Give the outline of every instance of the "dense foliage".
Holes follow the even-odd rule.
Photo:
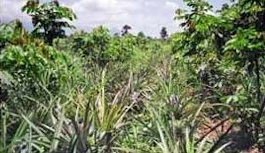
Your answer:
[[[265,152],[265,119],[264,115],[265,99],[264,95],[265,89],[265,60],[264,56],[265,46],[265,2],[261,0],[238,0],[223,5],[222,9],[215,12],[210,4],[203,0],[185,0],[187,10],[176,9],[176,19],[180,19],[183,30],[169,36],[165,27],[160,31],[161,39],[146,37],[142,31],[136,36],[130,34],[131,25],[124,25],[121,36],[112,34],[106,27],[101,26],[94,29],[89,33],[82,31],[66,36],[64,29],[73,27],[64,19],[73,20],[77,18],[70,8],[60,6],[57,0],[42,4],[34,0],[29,0],[22,10],[31,15],[34,28],[32,32],[26,31],[20,21],[0,25],[0,152],[7,153],[38,153],[100,153],[122,152],[179,153],[259,152]]]
[[[51,44],[53,41],[53,39],[58,38],[65,37],[65,32],[64,28],[74,28],[65,20],[69,20],[71,21],[75,19],[76,19],[76,15],[73,12],[73,11],[66,7],[60,6],[59,2],[56,0],[42,4],[40,4],[38,0],[29,0],[26,5],[22,8],[22,11],[27,13],[28,14],[32,17],[32,23],[34,27],[34,29],[32,33],[37,36],[42,37],[47,43]]]

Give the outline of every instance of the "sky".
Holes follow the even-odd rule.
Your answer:
[[[72,8],[77,15],[78,19],[73,22],[73,25],[79,30],[92,31],[90,30],[100,25],[108,27],[113,33],[120,32],[123,26],[126,24],[130,25],[132,28],[131,32],[135,34],[142,31],[147,35],[155,37],[158,37],[160,31],[163,26],[167,28],[168,32],[171,33],[180,30],[179,23],[180,25],[180,21],[174,20],[175,12],[176,8],[183,8],[184,6],[182,0],[59,0],[60,4]],[[21,8],[26,2],[26,0],[0,0],[0,21],[7,23],[15,19],[20,19],[25,27],[32,30],[31,20],[27,14],[21,12]],[[209,0],[209,3],[213,5],[216,9],[221,7],[222,4],[229,0]],[[49,0],[40,0],[42,2]]]

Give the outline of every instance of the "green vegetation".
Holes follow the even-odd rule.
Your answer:
[[[256,150],[265,151],[265,119],[264,115],[265,99],[265,57],[265,2],[261,0],[237,0],[229,4],[224,4],[221,10],[212,13],[212,6],[203,0],[185,0],[187,10],[176,9],[176,19],[181,19],[183,30],[168,36],[165,26],[161,31],[161,39],[146,37],[142,31],[136,36],[129,33],[131,28],[128,24],[123,27],[122,36],[112,35],[108,29],[102,26],[96,28],[91,32],[76,32],[67,37],[64,32],[65,28],[74,28],[67,22],[77,18],[70,8],[63,7],[56,1],[41,4],[37,1],[31,0],[21,10],[31,15],[34,29],[31,33],[25,30],[20,21],[0,25],[0,152],[7,153],[109,153],[113,152],[132,153],[237,153]]]

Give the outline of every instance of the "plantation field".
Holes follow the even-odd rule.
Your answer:
[[[124,25],[120,34],[113,34],[107,27],[101,26],[95,28],[90,32],[86,32],[81,29],[76,29],[71,23],[78,18],[71,8],[62,5],[56,0],[43,3],[36,0],[28,0],[21,11],[30,16],[32,21],[33,30],[28,30],[18,19],[6,24],[0,21],[0,153],[260,153],[265,152],[265,118],[264,114],[265,98],[265,0],[236,0],[224,5],[219,11],[213,11],[213,6],[204,0],[184,0],[186,9],[176,9],[175,20],[181,21],[181,30],[169,35],[165,24],[160,33],[161,38],[148,37],[143,31],[132,35],[130,25]]]

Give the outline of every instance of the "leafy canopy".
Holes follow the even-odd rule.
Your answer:
[[[37,36],[44,38],[44,39],[47,43],[52,44],[53,40],[53,39],[58,38],[64,37],[65,36],[65,32],[64,28],[74,28],[73,26],[69,24],[68,20],[72,21],[77,18],[73,11],[70,9],[66,7],[62,6],[60,6],[59,2],[56,0],[42,4],[40,4],[38,0],[29,0],[26,4],[22,9],[22,11],[27,13],[28,14],[32,17],[32,23],[34,27],[34,29],[32,33],[36,35]]]

